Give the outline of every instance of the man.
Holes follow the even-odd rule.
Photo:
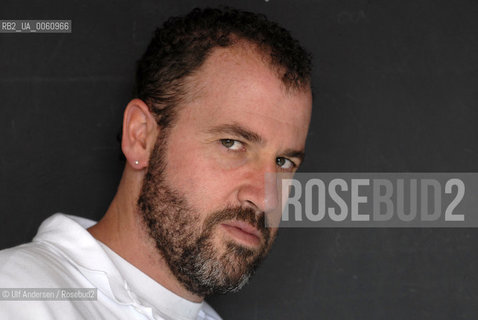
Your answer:
[[[0,288],[97,288],[97,301],[0,301],[0,319],[221,319],[202,299],[209,294],[237,291],[244,285],[270,249],[278,228],[265,228],[266,214],[279,206],[275,194],[266,194],[265,173],[270,172],[294,172],[302,161],[311,110],[310,69],[309,57],[288,32],[259,15],[232,10],[196,9],[186,16],[168,20],[156,33],[146,52],[137,65],[136,97],[125,108],[121,147],[127,162],[116,194],[104,217],[98,223],[82,218],[57,214],[44,221],[32,243],[5,250],[0,253]]]

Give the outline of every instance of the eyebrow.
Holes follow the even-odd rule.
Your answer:
[[[258,134],[237,124],[226,124],[222,125],[216,126],[208,130],[209,133],[216,134],[224,133],[239,136],[248,141],[259,144],[264,144],[264,139]]]
[[[236,123],[232,123],[234,124],[229,124],[219,125],[212,128],[208,130],[209,133],[214,134],[224,134],[224,133],[233,135],[241,137],[246,140],[250,142],[259,144],[263,144],[265,141],[260,135]],[[305,157],[305,152],[302,150],[286,149],[282,154],[283,156],[300,159],[301,162],[303,162]]]
[[[289,157],[296,158],[300,159],[301,164],[304,160],[305,156],[305,152],[301,150],[297,150],[287,149],[283,154],[284,156]]]

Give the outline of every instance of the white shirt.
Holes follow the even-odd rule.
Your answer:
[[[97,288],[97,301],[77,301],[73,300],[63,301],[13,301],[0,297],[0,319],[122,319],[181,320],[221,320],[219,316],[206,302],[196,303],[187,300],[166,289],[97,240],[86,230],[97,222],[88,219],[56,213],[43,222],[32,242],[0,251],[0,291],[4,288]]]

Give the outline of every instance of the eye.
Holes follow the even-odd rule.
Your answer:
[[[244,145],[239,141],[232,139],[221,139],[220,141],[223,146],[230,150],[237,151],[239,151],[244,148]]]
[[[283,169],[292,169],[296,167],[295,163],[288,159],[283,157],[277,157],[276,160],[276,164]]]

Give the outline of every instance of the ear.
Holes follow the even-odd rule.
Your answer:
[[[134,99],[129,102],[124,112],[123,122],[122,149],[127,161],[128,165],[137,170],[143,169],[147,167],[151,150],[153,149],[157,136],[159,128],[147,105],[141,99]]]

